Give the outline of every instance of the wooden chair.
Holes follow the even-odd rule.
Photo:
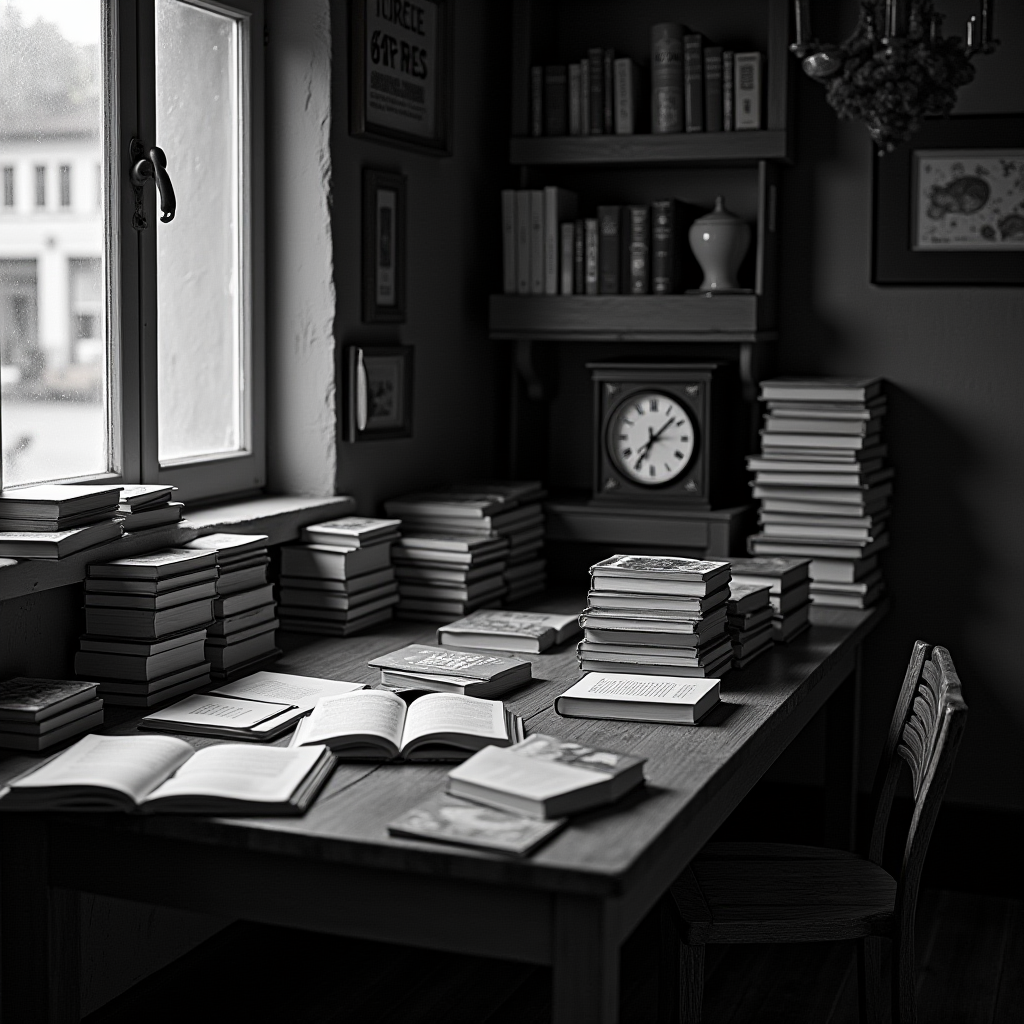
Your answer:
[[[958,678],[947,650],[919,642],[915,646],[891,724],[875,784],[876,807],[868,857],[838,850],[770,843],[710,843],[673,884],[663,907],[680,940],[678,992],[679,1019],[687,1024],[700,1021],[705,944],[859,940],[858,969],[861,1020],[875,1024],[885,1019],[881,976],[885,941],[890,942],[892,1022],[915,1023],[914,922],[921,873],[929,842],[968,715]],[[897,880],[881,867],[887,825],[903,761],[910,767],[915,805]],[[663,992],[663,1008],[676,1006],[676,992]]]

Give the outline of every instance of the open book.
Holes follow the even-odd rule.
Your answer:
[[[523,725],[520,717],[506,710],[501,702],[448,693],[428,693],[408,703],[389,690],[370,690],[350,693],[320,701],[309,717],[301,721],[291,741],[293,747],[315,744],[325,744],[346,759],[372,760],[459,761],[487,745],[508,746],[523,739]]]
[[[221,744],[198,751],[181,739],[158,736],[103,736],[90,734],[40,767],[16,780],[0,794],[0,810],[105,811],[115,810],[199,814],[303,814],[331,772],[335,760],[325,746],[300,748],[258,747],[247,744]]]

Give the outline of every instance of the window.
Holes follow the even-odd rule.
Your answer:
[[[18,125],[17,154],[35,169],[37,215],[30,241],[0,224],[0,351],[3,366],[2,421],[4,487],[58,479],[97,479],[173,483],[184,501],[257,489],[264,484],[262,258],[262,0],[74,0],[6,0],[0,8],[0,33],[5,39],[5,60],[0,63],[0,115]],[[96,209],[81,195],[73,207],[72,168],[96,168]],[[177,199],[173,218],[161,219],[171,190],[154,187],[153,160]],[[57,209],[46,213],[46,167],[56,168]],[[142,161],[142,173],[135,185],[129,172]],[[74,219],[58,214],[74,207]]]
[[[5,208],[13,208],[15,204],[14,185],[14,169],[11,165],[3,167],[3,204]]]

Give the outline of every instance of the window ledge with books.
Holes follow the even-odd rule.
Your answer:
[[[271,545],[297,540],[303,526],[352,513],[355,503],[351,497],[263,496],[245,500],[211,505],[196,510],[186,509],[184,520],[136,532],[127,532],[122,536],[55,560],[0,558],[0,601],[79,583],[85,579],[87,565],[141,554],[186,543],[199,536],[220,532],[259,533],[269,535]]]

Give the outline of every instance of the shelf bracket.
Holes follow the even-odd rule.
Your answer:
[[[516,339],[515,346],[515,361],[517,370],[526,386],[526,394],[531,401],[543,401],[545,397],[545,390],[543,381],[538,373],[534,360],[534,351],[533,340],[528,338]]]

